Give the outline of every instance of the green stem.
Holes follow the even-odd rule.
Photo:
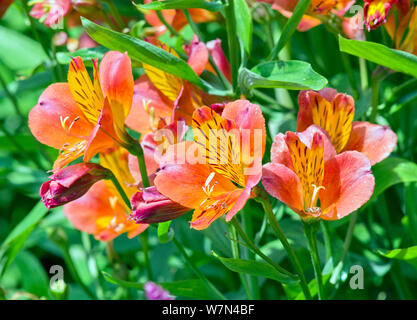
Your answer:
[[[378,77],[373,76],[371,81],[372,101],[372,110],[370,118],[371,123],[375,122],[378,110],[379,96],[379,81]]]
[[[369,85],[368,80],[368,73],[366,61],[364,58],[359,58],[360,75],[361,83],[361,87],[362,91],[363,91],[367,90]]]
[[[236,230],[233,225],[234,224],[228,224],[229,230],[231,234],[231,242],[232,248],[233,258],[238,259],[240,259],[240,255],[239,244],[237,238]],[[238,273],[243,286],[246,293],[247,297],[249,300],[253,300],[254,298],[251,293],[248,284],[246,275],[242,274],[243,273]]]
[[[333,250],[332,239],[330,229],[328,224],[326,221],[322,221],[323,230],[325,243],[326,253],[326,260],[329,260],[333,255]]]
[[[258,189],[261,190],[259,198],[256,198],[257,201],[261,203],[263,207],[268,220],[275,234],[281,242],[284,248],[287,252],[290,260],[298,275],[300,280],[300,285],[302,289],[306,299],[311,299],[311,295],[308,286],[303,270],[299,261],[294,251],[289,243],[278,222],[276,219],[269,201],[268,195],[262,189]]]
[[[202,280],[205,284],[216,297],[221,300],[227,300],[225,296],[215,287],[193,263],[183,247],[179,241],[174,237],[172,240],[175,245],[184,258],[188,265],[192,270],[196,276]]]
[[[145,159],[144,157],[144,153],[141,145],[136,140],[132,140],[131,144],[127,147],[127,148],[129,152],[137,157],[138,161],[139,170],[141,175],[142,181],[142,183],[145,189],[146,188],[150,186],[150,185],[147,172]]]
[[[161,12],[162,11],[157,10],[155,11],[157,16],[160,21],[167,29],[171,34],[171,35],[176,36],[180,36],[180,34],[166,21]]]
[[[130,201],[122,187],[117,179],[114,174],[111,174],[110,178],[109,178],[113,183],[123,200],[128,207],[130,210],[131,208],[131,206]]]
[[[234,10],[234,0],[229,0],[225,8],[227,36],[228,37],[229,55],[231,64],[232,76],[232,84],[233,92],[236,96],[238,93],[238,71],[239,65],[238,67],[240,53],[239,46],[237,42],[237,35],[235,19]]]
[[[342,52],[340,52],[343,64],[347,74],[349,82],[353,92],[353,96],[356,101],[359,98],[359,94],[356,81],[355,80],[354,72],[353,72],[349,58],[349,57],[346,53]]]
[[[251,249],[258,255],[266,262],[279,272],[284,274],[294,279],[297,277],[295,276],[285,269],[277,264],[264,254],[250,239],[243,230],[236,219],[237,218],[232,218],[231,222],[242,239],[248,246]]]
[[[317,233],[320,227],[319,221],[313,222],[303,222],[304,232],[308,242],[316,281],[318,290],[318,299],[321,300],[325,299],[325,293],[323,284],[322,273],[319,256],[317,242]]]
[[[141,241],[145,259],[145,264],[147,272],[148,278],[148,280],[152,281],[153,280],[153,276],[150,262],[149,249],[148,237],[148,233],[149,232],[145,231],[140,236]]]

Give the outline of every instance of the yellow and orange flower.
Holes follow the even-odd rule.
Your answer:
[[[340,219],[357,209],[369,200],[373,192],[375,182],[371,170],[371,163],[366,156],[356,151],[348,151],[338,154],[324,130],[316,125],[312,125],[302,132],[288,132],[284,135],[280,133],[275,137],[271,152],[271,163],[264,164],[262,182],[267,192],[287,205],[302,218],[307,220],[320,218],[326,220],[335,220]]]
[[[368,157],[372,165],[388,157],[395,147],[397,140],[396,134],[387,126],[372,124],[368,122],[357,121],[353,121],[355,110],[354,101],[352,97],[348,95],[339,93],[335,89],[327,88],[318,92],[310,90],[300,92],[299,97],[299,109],[297,121],[297,132],[305,131],[310,125],[317,125],[324,129],[335,149],[337,153],[341,153],[345,151],[354,150],[361,152]]]
[[[417,55],[417,7],[413,6],[413,8],[408,1],[405,2],[401,2],[397,4],[398,10],[398,20],[393,14],[389,15],[387,21],[384,26],[391,39],[395,40],[395,48],[406,51]]]
[[[189,23],[181,10],[177,9],[168,9],[166,10],[161,10],[161,14],[168,24],[172,26],[176,31],[179,31]],[[219,15],[213,12],[208,11],[203,9],[192,8],[188,10],[192,18],[195,23],[204,23],[219,20]],[[160,35],[167,31],[166,27],[160,20],[154,10],[150,10],[145,13],[145,19],[155,30],[156,37]],[[152,0],[145,0],[144,4],[152,2]]]
[[[226,220],[230,221],[252,195],[252,189],[259,181],[261,177],[261,164],[266,142],[265,121],[259,107],[245,100],[237,100],[226,105],[221,116],[209,107],[202,107],[194,111],[192,121],[194,140],[182,142],[178,144],[170,146],[160,166],[161,170],[157,173],[154,183],[160,193],[175,202],[187,208],[194,209],[194,213],[191,222],[191,228],[199,230],[207,228],[213,221],[227,213]]]
[[[64,205],[64,212],[66,216],[75,227],[80,230],[94,235],[98,240],[105,241],[109,241],[126,232],[129,238],[131,238],[141,233],[147,228],[148,224],[137,224],[129,218],[130,210],[123,200],[111,181],[106,180],[95,183],[85,195],[78,199]],[[100,164],[104,167],[111,170],[116,177],[126,194],[129,198],[137,191],[134,179],[129,171],[128,164],[128,152],[121,148],[114,148],[100,154]]]
[[[188,82],[171,74],[165,72],[155,67],[144,64],[144,69],[146,73],[135,82],[132,108],[130,113],[126,120],[126,125],[135,130],[143,134],[155,131],[170,123],[180,120],[185,120],[187,125],[191,125],[191,120],[194,110],[204,105],[210,105],[220,101],[218,97],[208,95],[199,88]],[[205,70],[213,71],[208,63],[209,52],[211,53],[215,62],[224,74],[226,78],[230,78],[230,67],[221,48],[221,41],[217,39],[205,44],[195,38],[189,46],[185,47],[185,51],[189,54],[188,63],[198,76]],[[148,38],[149,42],[177,56],[176,52],[166,45],[154,38]]]
[[[312,28],[321,24],[320,16],[325,16],[332,12],[342,17],[346,11],[356,1],[348,0],[344,0],[340,1],[336,0],[313,0],[307,10],[307,13],[303,17],[298,27],[298,31],[306,31]],[[260,0],[263,2],[270,3],[273,9],[279,11],[283,15],[289,19],[292,15],[292,14],[298,3],[298,0]]]
[[[382,24],[386,22],[386,20],[391,8],[395,4],[400,0],[365,0],[364,11],[365,24],[368,30],[375,29]]]
[[[124,123],[131,107],[133,94],[133,78],[131,68],[131,62],[128,55],[110,50],[104,57],[98,70],[97,59],[94,63],[94,81],[91,80],[81,57],[74,58],[70,65],[68,75],[68,83],[56,83],[51,85],[42,93],[36,106],[29,113],[29,126],[34,136],[43,143],[60,150],[60,154],[54,164],[54,170],[59,169],[83,155],[84,162],[88,162],[98,152],[120,145],[127,146],[131,141],[125,130]]]

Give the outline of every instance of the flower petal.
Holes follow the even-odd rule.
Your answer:
[[[83,138],[88,137],[92,128],[91,124],[85,120],[82,112],[79,108],[74,100],[67,83],[57,83],[49,86],[41,95],[36,106],[29,112],[29,126],[32,133],[38,141],[54,148],[59,149],[66,143],[73,144],[79,141]]]
[[[327,220],[335,220],[340,219],[361,207],[365,203],[369,200],[374,190],[375,180],[371,172],[371,164],[368,158],[362,154],[356,151],[347,151],[336,156],[325,163],[325,174],[323,182],[324,189],[320,190],[319,197],[323,213],[320,217]]]
[[[303,210],[303,197],[301,184],[297,175],[290,169],[283,164],[275,163],[268,163],[263,166],[263,172],[262,183],[266,191],[272,196],[278,199],[286,204],[295,211],[299,212]]]
[[[128,115],[132,104],[134,82],[132,72],[131,61],[126,52],[125,54],[115,51],[110,51],[105,54],[103,59],[100,64],[99,73],[100,82],[104,97],[108,98],[111,105],[113,104],[117,104],[118,113],[113,110],[113,114],[115,118],[119,117],[123,118],[123,122]]]
[[[372,165],[379,162],[388,157],[395,147],[397,142],[397,135],[387,126],[378,125],[367,122],[353,122],[351,136],[344,150],[356,150],[366,155],[370,160]]]

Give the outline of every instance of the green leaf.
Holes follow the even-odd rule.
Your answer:
[[[0,277],[2,276],[23,246],[29,236],[34,229],[38,222],[44,217],[48,210],[40,200],[26,217],[13,229],[2,244],[0,248]]]
[[[91,64],[92,67],[91,59],[92,60],[93,60],[97,58],[100,60],[104,57],[104,54],[109,50],[103,47],[97,47],[95,48],[86,48],[80,49],[74,52],[58,52],[57,55],[57,59],[58,63],[62,64],[66,64],[65,65],[70,63],[72,59],[72,57],[76,57],[78,56],[82,58],[86,64]]]
[[[171,228],[170,227],[171,221],[165,221],[167,222],[160,223],[158,224],[157,235],[158,233],[158,238],[160,243],[166,243],[172,240],[174,236],[174,230]]]
[[[391,49],[381,44],[367,41],[349,40],[339,36],[339,46],[341,51],[363,58],[380,65],[384,66],[393,70],[405,73],[417,78],[417,56],[410,53],[399,50]]]
[[[147,10],[156,10],[175,9],[179,9],[198,8],[205,9],[211,11],[218,11],[223,8],[223,4],[219,1],[214,1],[192,0],[171,0],[167,1],[154,1],[150,3],[144,4],[139,4],[133,3],[137,8]]]
[[[212,86],[198,77],[190,66],[183,60],[173,55],[166,51],[147,42],[103,27],[96,24],[87,19],[82,17],[82,23],[87,33],[98,43],[112,50],[123,52],[127,52],[132,59],[155,67],[166,72],[188,81],[198,86],[210,94],[221,95],[225,95],[229,92],[217,89]]]
[[[259,261],[251,260],[247,260],[231,258],[225,258],[221,257],[212,251],[213,255],[221,261],[226,267],[232,271],[240,273],[246,273],[251,275],[258,276],[275,280],[282,283],[292,283],[296,282],[295,280],[286,275],[279,272],[267,263]]]
[[[417,246],[413,246],[408,248],[389,250],[379,249],[378,248],[377,253],[387,258],[393,259],[406,260],[412,260],[417,259]]]
[[[43,62],[49,60],[39,43],[23,34],[7,28],[0,26],[0,60],[6,64],[10,69],[18,71],[19,70],[24,70],[33,69]]]
[[[251,70],[243,68],[239,75],[239,81],[241,86],[246,93],[250,93],[250,89],[258,87],[265,88],[284,88],[290,90],[304,90],[308,89],[317,90],[321,90],[327,84],[327,80],[322,76],[313,70],[310,64],[302,61],[270,61],[257,65]]]
[[[251,13],[249,8],[245,0],[235,0],[234,10],[236,23],[236,30],[240,40],[242,41],[245,50],[248,54],[251,52],[253,27]]]
[[[156,284],[160,285],[164,289],[169,291],[171,295],[178,296],[193,298],[198,299],[214,299],[207,287],[201,280],[197,279],[187,279],[189,280],[184,280],[169,282],[161,282]],[[113,277],[113,276],[103,271],[103,275],[106,281],[127,288],[131,288],[136,289],[142,291],[144,290],[144,283],[142,283],[127,281]]]
[[[290,19],[288,20],[283,29],[279,40],[277,44],[267,59],[270,60],[276,58],[281,50],[283,49],[292,36],[299,24],[304,14],[310,5],[311,0],[300,0],[297,5]]]
[[[375,187],[372,199],[374,199],[385,190],[391,186],[400,183],[413,182],[417,182],[417,164],[408,160],[399,158],[392,157],[384,160],[373,167],[372,170],[375,177]]]

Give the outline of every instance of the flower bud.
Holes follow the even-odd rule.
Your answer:
[[[100,180],[109,178],[112,173],[107,169],[95,163],[81,163],[79,164],[71,165],[55,173],[49,177],[50,180],[42,184],[40,191],[41,198],[46,207],[49,209],[62,205],[79,198],[87,192],[93,184]]]
[[[138,223],[159,223],[175,219],[191,210],[175,202],[163,195],[157,190],[155,186],[152,186],[141,190],[133,195],[131,200],[132,210],[131,218]]]
[[[144,287],[146,298],[149,300],[175,300],[173,299],[175,298],[170,295],[169,291],[165,290],[160,286],[154,283],[149,281],[150,282],[145,283]]]

